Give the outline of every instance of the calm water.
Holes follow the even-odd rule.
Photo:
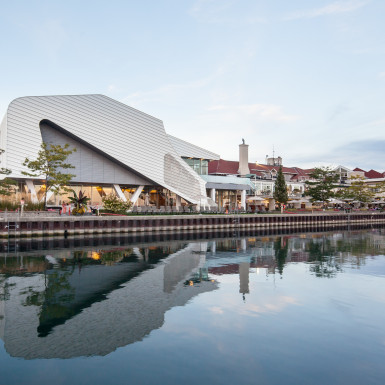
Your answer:
[[[0,253],[0,384],[194,384],[199,383],[222,384],[384,384],[385,377],[385,230],[379,230],[276,236],[233,237],[200,240],[164,242],[125,242],[119,239],[119,245],[86,246],[28,251],[19,246],[16,252]]]

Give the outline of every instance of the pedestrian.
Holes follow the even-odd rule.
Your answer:
[[[21,204],[21,215],[23,215],[25,202],[24,197],[22,197],[20,202]]]

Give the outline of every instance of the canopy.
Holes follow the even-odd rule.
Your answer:
[[[250,197],[246,199],[249,201],[264,201],[267,199],[255,196],[254,197]]]

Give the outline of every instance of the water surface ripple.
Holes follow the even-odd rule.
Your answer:
[[[8,384],[180,384],[210,383],[229,384],[383,384],[385,351],[385,229],[373,229],[362,231],[355,231],[256,236],[245,236],[235,233],[225,238],[207,236],[203,239],[163,241],[149,239],[138,241],[120,239],[112,241],[95,241],[34,250],[20,246],[2,245],[0,262],[0,384]]]

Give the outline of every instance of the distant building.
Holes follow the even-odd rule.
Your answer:
[[[208,176],[204,178],[208,182],[206,188],[211,189],[210,195],[217,203],[221,207],[235,207],[237,206],[246,207],[246,200],[247,196],[259,196],[265,198],[264,205],[272,204],[272,199],[276,177],[280,166],[281,166],[291,196],[301,196],[305,190],[305,186],[304,182],[309,179],[309,173],[313,170],[307,170],[296,167],[288,167],[282,166],[282,158],[266,158],[267,164],[250,163],[248,159],[248,146],[243,142],[239,147],[239,161],[232,161],[221,159],[210,161],[208,167]]]

